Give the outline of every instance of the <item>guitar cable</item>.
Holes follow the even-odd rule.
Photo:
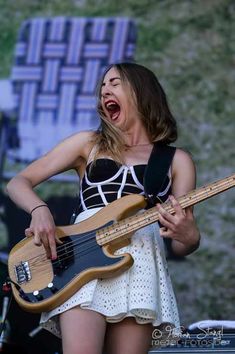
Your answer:
[[[5,293],[5,295],[3,299],[3,305],[1,318],[0,323],[0,349],[4,341],[4,333],[6,329],[7,318],[12,300],[12,293],[11,288],[10,279],[11,278],[7,277],[6,281],[3,285],[2,288],[3,293]],[[11,294],[9,297],[9,293],[11,293]]]

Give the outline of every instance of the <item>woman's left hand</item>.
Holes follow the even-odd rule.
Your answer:
[[[160,229],[160,235],[163,237],[170,238],[174,241],[181,244],[184,249],[178,250],[180,255],[188,254],[198,247],[200,238],[200,234],[197,227],[193,214],[192,207],[188,207],[184,209],[182,209],[179,203],[173,196],[169,196],[169,200],[174,210],[174,214],[171,214],[167,211],[164,208],[161,204],[157,204],[156,206],[159,213],[159,220],[162,226]]]

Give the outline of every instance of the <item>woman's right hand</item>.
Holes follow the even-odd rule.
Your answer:
[[[26,229],[25,232],[26,237],[34,237],[34,244],[39,246],[43,245],[46,251],[47,258],[54,260],[57,258],[56,244],[63,244],[56,236],[55,231],[56,227],[51,213],[48,207],[46,206],[33,210],[31,222],[29,228]]]
[[[10,197],[17,205],[28,213],[32,212],[32,218],[30,227],[25,230],[26,237],[34,237],[34,241],[35,245],[39,245],[43,244],[48,258],[56,259],[57,255],[56,250],[56,244],[61,244],[62,242],[56,238],[55,231],[55,226],[53,218],[47,207],[34,208],[43,203],[40,197],[35,193],[34,188],[41,183],[47,180],[51,177],[58,174],[72,169],[78,172],[83,171],[86,162],[92,148],[96,140],[96,133],[89,131],[85,132],[80,132],[68,137],[39,159],[34,161],[18,174],[11,179],[7,184],[6,189]]]

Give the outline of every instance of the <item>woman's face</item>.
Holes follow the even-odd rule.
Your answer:
[[[106,118],[113,124],[118,127],[122,130],[125,131],[129,130],[132,125],[138,120],[139,115],[136,104],[135,96],[131,87],[128,83],[122,81],[119,73],[116,68],[112,67],[106,74],[103,81],[101,89],[101,102],[102,108]]]

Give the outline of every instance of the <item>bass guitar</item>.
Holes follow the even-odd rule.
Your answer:
[[[64,243],[57,246],[58,259],[54,260],[47,259],[44,247],[34,245],[33,238],[25,238],[14,246],[9,255],[8,264],[8,270],[14,296],[18,304],[27,311],[35,313],[50,310],[60,305],[70,297],[85,284],[91,280],[99,278],[107,278],[116,276],[133,266],[133,260],[130,254],[126,253],[119,255],[114,255],[115,250],[119,249],[128,244],[133,233],[144,226],[157,222],[160,216],[155,207],[139,212],[146,207],[146,201],[143,195],[132,194],[119,199],[104,207],[93,216],[78,224],[56,227],[56,235]],[[194,190],[185,195],[181,196],[178,200],[182,208],[196,204],[230,188],[235,186],[235,173],[233,175]],[[174,210],[169,202],[165,202],[162,206],[173,215]]]

